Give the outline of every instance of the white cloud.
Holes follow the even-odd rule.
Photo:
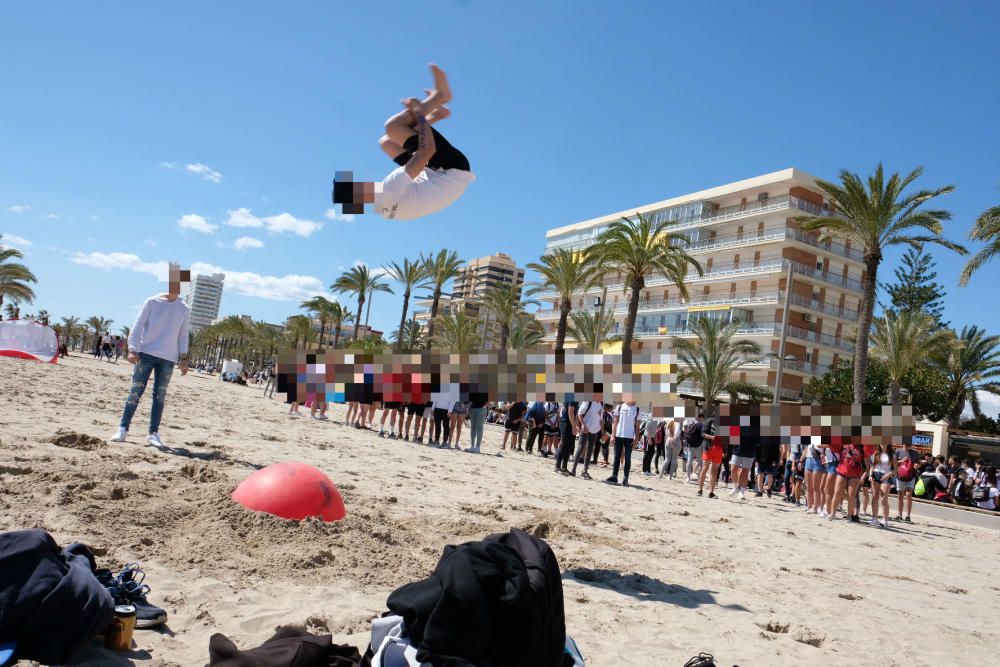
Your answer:
[[[258,239],[248,236],[244,236],[237,239],[233,244],[234,247],[239,250],[243,250],[253,248],[260,248],[264,247],[264,243]]]
[[[171,170],[175,169],[177,165],[175,162],[170,162],[162,161],[157,165],[159,166],[167,169],[171,169]]]
[[[191,265],[192,272],[197,274],[216,273],[225,273],[224,291],[249,296],[274,300],[291,301],[302,301],[317,295],[333,298],[326,290],[324,283],[316,277],[292,274],[283,276],[272,276],[246,272],[230,271],[211,264],[197,262]]]
[[[353,222],[356,217],[352,214],[341,214],[337,212],[334,208],[331,208],[326,210],[324,217],[330,220],[338,220],[346,222]]]
[[[156,247],[157,243],[154,239],[148,238],[143,241],[144,245],[151,248]]]
[[[24,249],[33,245],[31,241],[19,236],[8,234],[3,234],[2,239],[0,239],[0,246],[15,247],[15,248]]]
[[[201,175],[203,179],[219,185],[222,180],[222,174],[206,165],[199,163],[191,163],[185,165],[185,170],[190,173]]]
[[[298,218],[288,213],[283,213],[273,216],[257,217],[246,207],[228,211],[228,217],[223,223],[229,226],[248,228],[263,228],[271,234],[292,233],[303,237],[307,237],[322,228],[322,223]]]
[[[8,208],[8,211],[12,213],[23,213],[28,212],[32,209],[30,205],[25,205],[22,204],[18,205],[13,205]]]
[[[203,216],[195,214],[185,214],[178,221],[178,226],[185,229],[190,229],[197,232],[209,234],[214,233],[219,226],[208,222]]]
[[[75,252],[71,255],[71,260],[75,263],[104,270],[127,270],[151,275],[165,282],[168,274],[168,262],[164,261],[154,262],[145,262],[138,256],[133,254],[114,252],[110,253],[96,252],[87,253]]]
[[[233,293],[260,298],[298,302],[320,294],[334,300],[333,295],[326,291],[324,283],[316,277],[294,274],[279,276],[264,275],[248,272],[230,271],[218,266],[202,262],[195,262],[190,267],[193,274],[224,273],[225,277],[224,289],[226,293]],[[88,253],[76,252],[71,255],[71,262],[104,270],[125,270],[152,275],[165,282],[167,277],[168,261],[146,262],[135,254],[114,252],[110,253],[94,252]]]
[[[989,417],[996,419],[1000,414],[1000,397],[989,393],[981,391],[977,393],[980,403],[980,408],[983,414]],[[973,415],[972,409],[970,404],[967,401],[961,417],[971,419]]]
[[[47,215],[46,214],[46,219],[51,220],[60,220],[60,216],[51,213]]]

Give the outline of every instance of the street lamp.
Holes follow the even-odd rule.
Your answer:
[[[776,404],[780,403],[780,395],[783,373],[783,367],[785,362],[792,362],[799,361],[795,355],[783,355],[773,352],[767,352],[764,356],[777,360],[776,369],[775,389],[772,398],[772,403]]]

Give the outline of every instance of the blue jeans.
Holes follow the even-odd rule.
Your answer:
[[[486,413],[486,408],[469,408],[470,420],[470,438],[472,447],[480,447],[482,442],[484,429],[484,424]]]
[[[151,373],[154,373],[153,401],[151,410],[149,434],[158,432],[164,406],[167,388],[174,368],[173,362],[140,352],[134,368],[131,388],[120,423],[120,427],[128,429],[137,407],[145,389]]]
[[[626,483],[629,477],[631,462],[633,438],[616,437],[614,445],[614,457],[612,477],[617,479],[620,468],[623,468],[623,478]],[[624,453],[624,466],[621,465]]]

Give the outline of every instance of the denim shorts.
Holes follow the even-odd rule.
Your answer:
[[[897,478],[896,481],[896,486],[897,492],[901,492],[907,490],[911,490],[915,489],[916,479],[912,479],[908,481],[903,481]]]
[[[830,475],[836,474],[836,470],[838,463],[835,462],[825,463],[825,474]]]
[[[818,462],[814,457],[810,456],[806,458],[805,465],[805,472],[815,472],[823,470],[823,465],[819,462]]]
[[[746,469],[751,469],[753,462],[753,457],[748,457],[740,456],[733,454],[730,460],[730,465]]]

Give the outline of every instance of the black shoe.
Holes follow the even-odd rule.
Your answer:
[[[905,517],[904,521],[908,523],[912,523],[911,518],[909,515]]]
[[[703,492],[700,488],[697,492],[697,496],[701,497],[702,495],[703,497]]]
[[[767,492],[767,496],[770,500],[772,497],[772,491],[770,488]]]
[[[628,487],[629,485],[629,484],[627,479],[624,479],[622,483],[623,488],[624,487]]]
[[[719,497],[713,492],[708,495],[708,498],[712,499],[716,499]]]
[[[584,472],[583,474],[582,472],[581,478],[587,480],[591,480],[592,478],[589,474],[588,472]]]
[[[860,519],[858,515],[853,515],[849,517],[849,522],[854,523],[860,523]]]
[[[764,495],[763,492],[758,491],[756,492],[755,493],[755,497],[761,497]]]
[[[384,432],[380,431],[378,434],[378,437],[381,438],[385,438],[386,436]]]
[[[611,476],[605,480],[605,483],[617,485],[618,484],[618,480],[615,476]]]
[[[136,608],[136,629],[142,629],[154,627],[165,624],[168,620],[166,611],[150,603],[147,598],[151,588],[143,583],[145,575],[136,562],[127,565],[114,579],[111,585],[108,589],[117,604],[127,604]]]

